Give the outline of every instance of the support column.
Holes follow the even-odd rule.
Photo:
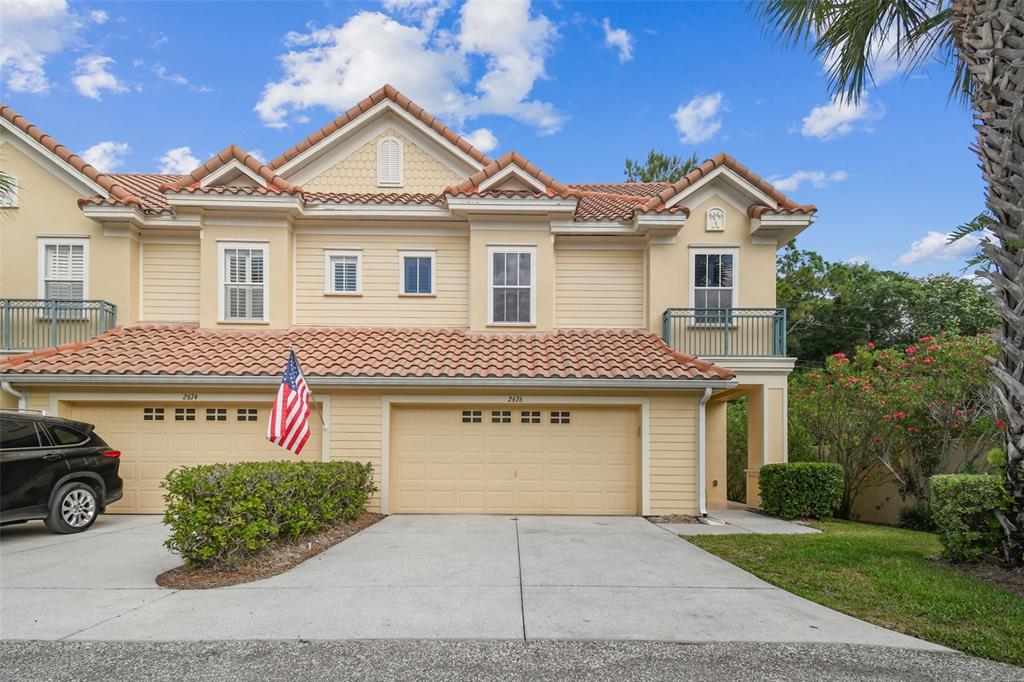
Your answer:
[[[706,406],[706,452],[705,485],[707,504],[709,508],[726,506],[727,499],[727,401],[710,401]]]
[[[749,407],[748,416],[748,435],[746,482],[746,502],[748,506],[756,507],[760,506],[759,479],[759,469],[765,462],[765,400],[764,387],[759,385],[745,387]]]

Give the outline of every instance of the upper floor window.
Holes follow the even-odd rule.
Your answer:
[[[243,243],[220,245],[221,257],[221,295],[220,299],[221,317],[222,321],[263,322],[267,320],[266,292],[267,288],[266,274],[267,246]]]
[[[488,251],[489,255],[489,295],[488,299],[489,323],[497,325],[533,325],[535,318],[535,272],[534,261],[537,250],[533,247],[490,247]]]
[[[325,251],[325,265],[326,273],[325,292],[332,294],[361,294],[361,251]]]
[[[404,251],[400,253],[400,290],[403,295],[434,295],[434,271],[435,253],[431,251],[424,252]]]
[[[403,170],[403,150],[401,141],[393,137],[387,137],[380,140],[377,145],[377,163],[378,185],[383,186],[400,186],[404,184]]]
[[[737,263],[737,254],[735,249],[694,249],[691,253],[691,264],[692,280],[691,299],[692,307],[698,310],[713,311],[722,311],[736,307]],[[721,316],[706,320],[710,322],[718,322]]]
[[[63,300],[84,300],[87,296],[87,277],[88,239],[41,239],[39,244],[40,252],[39,274],[40,272],[39,292],[40,298]]]

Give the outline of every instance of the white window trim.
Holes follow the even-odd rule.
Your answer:
[[[503,327],[536,327],[537,288],[536,284],[537,266],[537,246],[508,246],[494,245],[487,247],[487,316],[488,326]],[[494,253],[525,253],[531,255],[530,302],[530,322],[495,322],[494,318],[493,303],[493,257]]]
[[[269,245],[264,242],[226,242],[218,241],[218,299],[219,305],[218,322],[226,324],[264,324],[269,323],[270,296],[269,298],[270,285]],[[226,319],[225,287],[229,283],[225,282],[225,251],[229,249],[241,249],[258,250],[262,252],[263,260],[263,314],[262,319]]]
[[[696,273],[695,260],[697,255],[733,255],[733,269],[732,302],[731,309],[740,307],[739,297],[740,287],[740,268],[739,249],[735,247],[691,247],[689,258],[689,309],[695,309],[695,287]],[[695,324],[693,326],[722,326],[719,324],[707,323]],[[736,322],[734,317],[731,326],[735,326]]]
[[[83,300],[90,300],[89,293],[89,275],[90,265],[89,238],[38,238],[38,247],[37,288],[39,299],[45,299],[46,252],[49,245],[81,245],[83,249]]]
[[[404,144],[400,138],[393,136],[388,136],[379,140],[376,145],[377,161],[377,185],[383,187],[400,187],[404,186]],[[397,181],[393,181],[386,179],[382,176],[381,155],[381,149],[387,141],[394,141],[398,146],[398,164]]]
[[[398,259],[399,275],[399,296],[406,297],[436,297],[437,293],[436,286],[436,251],[430,250],[400,250]],[[404,261],[406,257],[425,258],[430,258],[431,275],[430,288],[430,293],[414,293],[406,292],[405,272]]]
[[[362,251],[350,249],[348,250],[324,250],[324,271],[325,275],[324,294],[328,296],[361,296],[363,279],[362,276]],[[356,257],[356,287],[355,291],[338,291],[334,290],[334,279],[333,274],[332,259],[338,257]]]
[[[0,194],[0,208],[17,208],[19,205],[19,188],[17,176],[9,174],[8,175],[13,185],[10,194]]]

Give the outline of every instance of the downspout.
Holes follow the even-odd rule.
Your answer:
[[[6,393],[16,398],[18,402],[18,410],[27,410],[27,399],[25,395],[14,389],[9,381],[2,381],[0,384],[0,388]]]
[[[698,410],[698,495],[699,514],[701,518],[707,517],[706,498],[706,429],[706,405],[712,394],[712,388],[705,388],[704,393],[699,403]]]

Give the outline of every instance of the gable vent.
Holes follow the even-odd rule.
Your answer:
[[[377,155],[378,185],[385,186],[401,186],[403,182],[402,143],[394,137],[383,138],[378,144]]]

